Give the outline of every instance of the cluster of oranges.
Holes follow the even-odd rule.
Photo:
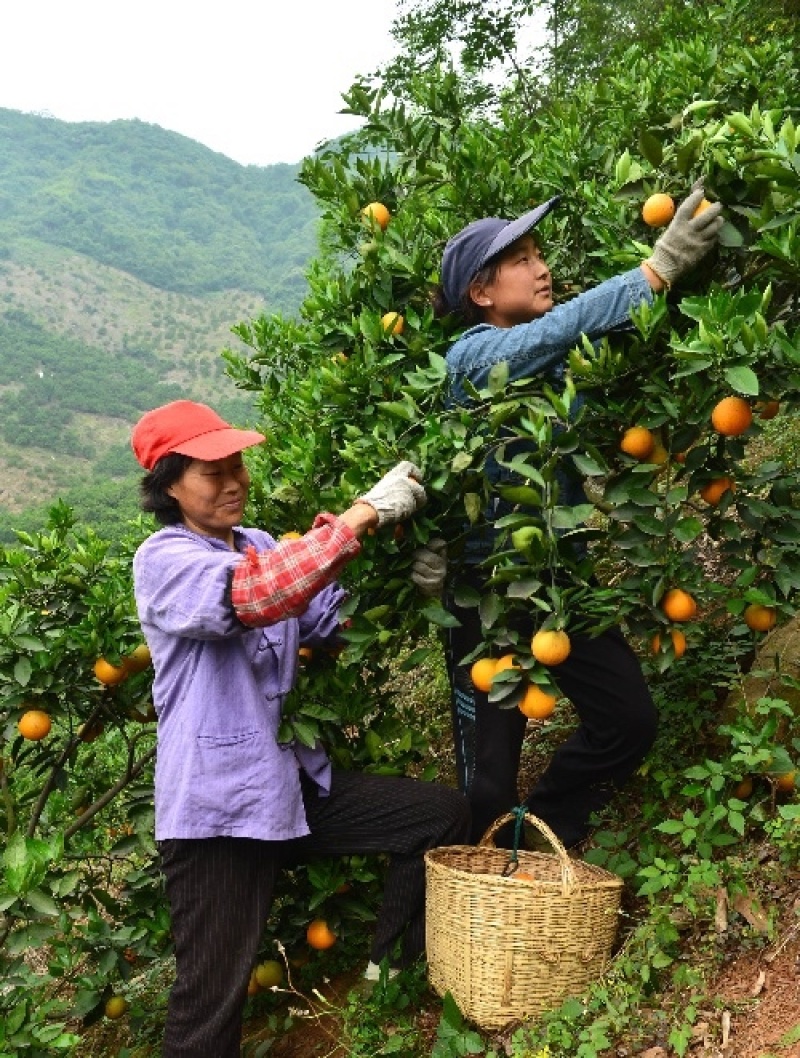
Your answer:
[[[146,643],[137,646],[130,655],[122,659],[121,665],[114,665],[101,656],[94,664],[93,669],[96,678],[105,686],[116,686],[131,675],[144,671],[151,663],[151,655]],[[47,711],[39,708],[29,708],[24,711],[17,724],[20,735],[28,741],[40,741],[48,735],[52,726],[52,720]],[[79,732],[81,740],[85,742],[93,741],[102,731],[102,721],[96,721],[92,724],[83,725]]]
[[[569,637],[566,632],[560,629],[541,629],[536,632],[531,641],[531,654],[537,661],[549,667],[561,664],[569,655],[571,648]],[[495,676],[508,669],[520,668],[513,654],[506,654],[499,658],[483,657],[472,664],[470,676],[475,687],[486,694],[491,690]],[[535,719],[545,719],[553,713],[557,700],[556,696],[545,691],[535,683],[528,683],[518,707],[525,716]]]
[[[642,218],[649,227],[663,227],[670,223],[676,212],[675,202],[669,194],[662,192],[657,192],[650,196],[645,202],[642,208]],[[693,216],[698,216],[711,206],[711,202],[704,197],[695,210]]]
[[[730,395],[721,399],[712,409],[710,420],[713,430],[722,437],[739,437],[752,426],[754,411],[747,399],[737,395]],[[659,450],[661,446],[657,436],[645,426],[635,425],[626,429],[620,442],[620,451],[641,462],[661,463],[668,457],[667,453]],[[688,593],[678,588],[673,588],[664,595],[660,606],[671,622],[683,622],[691,620],[697,613],[696,602]],[[752,631],[769,631],[776,623],[777,614],[774,607],[751,603],[744,610],[743,619]],[[702,485],[698,493],[708,506],[717,506],[726,494],[735,492],[736,481],[728,475],[721,475]],[[779,411],[779,401],[765,401],[755,407],[761,419],[772,419]],[[681,657],[686,649],[686,638],[682,631],[673,628],[670,633],[675,657]],[[651,650],[657,654],[662,650],[662,637],[657,633],[651,640]],[[685,461],[685,452],[675,457],[679,463]]]

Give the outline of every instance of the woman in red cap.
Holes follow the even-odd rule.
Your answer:
[[[456,790],[415,780],[333,771],[323,747],[278,742],[282,705],[295,680],[300,646],[332,646],[338,640],[343,592],[334,577],[360,550],[359,541],[370,528],[410,518],[426,501],[419,470],[410,462],[401,462],[341,515],[321,513],[303,538],[277,542],[265,531],[241,526],[249,481],[241,451],[265,440],[260,433],[232,428],[208,406],[180,400],[145,414],[133,430],[132,449],[147,473],[141,484],[143,505],[163,526],[141,545],[134,558],[134,585],[139,618],[153,658],[158,741],[155,789],[156,835],[170,905],[177,973],[169,1000],[163,1053],[166,1058],[234,1058],[240,1051],[242,1010],[280,866],[317,855],[388,854],[387,874],[366,976],[376,980],[380,962],[397,956],[404,966],[424,951],[424,852],[434,846],[465,842],[469,828],[468,803]]]
[[[536,377],[557,384],[562,378],[568,355],[585,334],[593,342],[618,327],[630,326],[630,311],[647,302],[692,268],[715,246],[722,223],[719,202],[695,216],[704,192],[699,182],[676,212],[673,221],[656,242],[647,261],[555,307],[551,276],[533,231],[561,201],[555,197],[514,221],[493,217],[473,221],[449,240],[444,251],[436,308],[439,315],[453,315],[465,328],[446,356],[450,399],[453,404],[470,404],[470,393],[487,387],[491,370],[501,363],[507,365],[509,382]],[[656,712],[637,659],[617,628],[595,637],[573,634],[571,655],[557,668],[558,687],[572,702],[581,721],[572,735],[555,751],[545,771],[523,801],[528,810],[548,823],[567,848],[586,838],[593,813],[600,811],[639,765],[655,738]],[[483,638],[479,607],[459,606],[453,601],[459,584],[469,587],[476,599],[485,593],[496,536],[493,523],[513,508],[498,500],[482,524],[467,528],[467,545],[447,606],[460,624],[447,632],[446,654],[452,690],[452,715],[459,787],[467,793],[472,809],[473,840],[478,840],[488,826],[518,803],[517,775],[527,718],[517,709],[501,709],[471,683],[469,668],[459,662],[476,650]],[[581,482],[564,469],[560,476],[560,505],[586,504]],[[526,643],[536,629],[536,608],[530,608],[513,628]],[[519,481],[511,472],[490,461],[486,474],[493,483]],[[511,828],[495,836],[498,844],[509,843]],[[514,455],[524,455],[520,442],[515,442]]]

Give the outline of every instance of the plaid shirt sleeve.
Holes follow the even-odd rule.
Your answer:
[[[334,515],[323,513],[316,517],[311,530],[300,538],[281,542],[272,550],[258,551],[250,544],[240,563],[234,568],[231,587],[231,602],[240,621],[250,627],[262,627],[304,613],[314,595],[335,579],[342,567],[360,552],[360,544],[348,526]]]

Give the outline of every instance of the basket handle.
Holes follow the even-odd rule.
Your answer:
[[[533,814],[526,812],[523,820],[532,824],[550,843],[559,859],[560,863],[563,895],[569,895],[575,887],[575,872],[570,858],[564,846],[548,825],[542,820]],[[478,843],[478,847],[494,847],[493,836],[503,825],[512,820],[517,819],[515,813],[510,812],[495,820],[485,832]]]

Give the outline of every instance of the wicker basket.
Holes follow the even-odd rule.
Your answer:
[[[463,1014],[484,1029],[499,1029],[512,1022],[558,1006],[565,998],[581,994],[602,972],[608,960],[617,929],[622,879],[600,868],[571,858],[547,824],[530,814],[525,817],[551,844],[556,853],[519,851],[517,869],[534,875],[533,882],[504,875],[512,867],[510,850],[496,848],[492,838],[499,827],[515,817],[511,813],[497,820],[486,832],[478,846],[437,847],[426,854],[426,920],[427,954],[430,983],[439,995],[450,992]]]

